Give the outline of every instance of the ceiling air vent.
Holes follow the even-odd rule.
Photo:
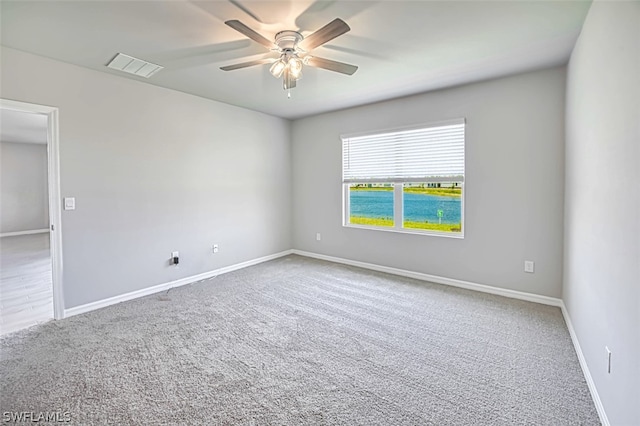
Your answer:
[[[147,78],[164,68],[162,66],[139,59],[120,53],[119,52],[107,66],[107,67],[139,76]]]

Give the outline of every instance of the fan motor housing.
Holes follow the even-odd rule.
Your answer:
[[[295,50],[298,43],[305,38],[298,32],[289,30],[278,32],[275,36],[275,43],[282,52],[287,50],[291,51]]]

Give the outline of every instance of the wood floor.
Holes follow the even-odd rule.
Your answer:
[[[5,334],[22,329],[53,318],[52,271],[48,233],[6,237],[0,238],[0,334]]]

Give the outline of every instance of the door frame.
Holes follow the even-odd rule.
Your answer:
[[[48,192],[50,231],[50,247],[52,266],[52,282],[54,319],[58,320],[64,318],[63,275],[62,246],[61,209],[60,184],[59,149],[59,108],[5,99],[0,99],[0,108],[10,110],[47,115],[47,150],[48,172]]]

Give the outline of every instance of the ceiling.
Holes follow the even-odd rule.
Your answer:
[[[21,143],[47,144],[47,116],[43,114],[29,113],[0,108],[0,141],[4,142]]]
[[[589,1],[425,1],[415,0],[357,1],[327,0],[250,1],[242,0],[195,1],[180,0],[167,1],[0,1],[2,45],[108,73],[291,119],[319,113],[532,70],[566,64],[590,6]],[[353,77],[305,66],[304,75],[288,99],[280,81],[271,76],[266,65],[226,72],[218,67],[239,62],[277,56],[224,24],[225,20],[238,19],[270,40],[281,30],[297,30],[307,36],[338,16],[347,22],[352,30],[314,50],[314,55],[360,66]],[[105,65],[119,52],[166,67],[148,79],[109,69]]]

